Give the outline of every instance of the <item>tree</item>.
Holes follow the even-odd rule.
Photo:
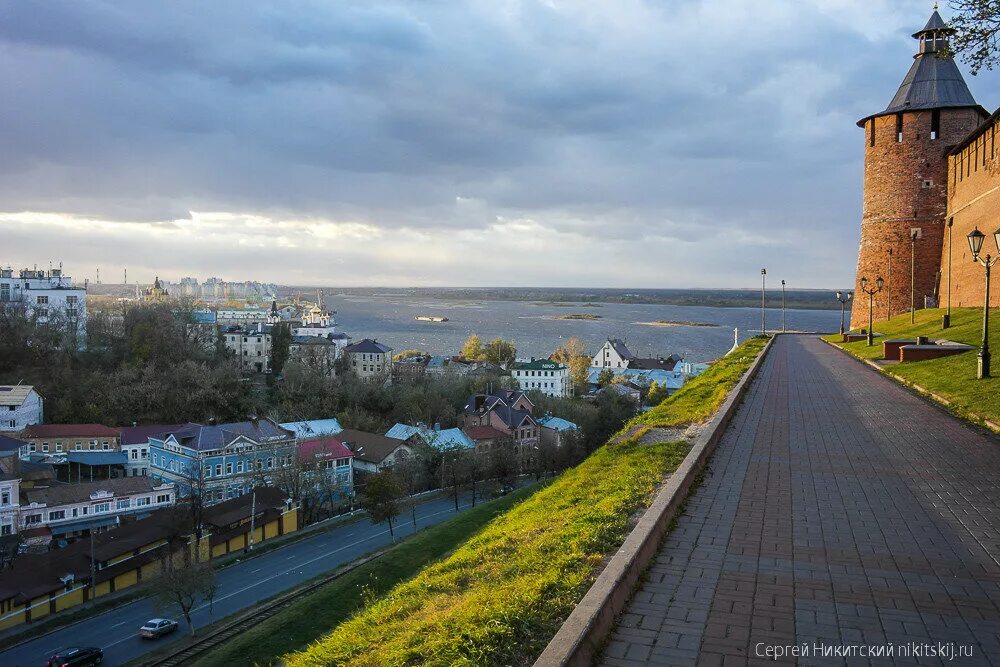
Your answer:
[[[460,353],[461,358],[471,361],[482,361],[485,357],[481,339],[478,335],[472,333],[466,340]]]
[[[583,341],[576,337],[571,337],[564,344],[557,348],[551,357],[553,361],[567,365],[570,370],[570,380],[575,388],[582,388],[586,386],[588,380],[591,357],[588,355]]]
[[[506,341],[498,337],[491,341],[484,350],[484,360],[489,363],[502,366],[506,366],[516,360],[516,348],[513,342]]]
[[[290,355],[290,347],[292,340],[291,329],[289,323],[279,323],[272,326],[271,343],[271,369],[274,374],[281,374]]]
[[[1000,61],[998,38],[1000,34],[1000,3],[996,0],[951,0],[949,4],[954,13],[948,26],[957,31],[950,41],[950,49],[962,55],[962,60],[970,67],[971,74],[975,75],[983,69],[990,70]]]
[[[646,398],[646,403],[652,406],[656,406],[668,397],[668,392],[666,387],[658,384],[654,379],[650,386]]]
[[[405,494],[405,490],[403,485],[396,474],[390,470],[383,470],[367,477],[360,499],[360,505],[368,514],[373,524],[388,522],[389,529],[392,540],[395,541],[393,521],[402,511],[401,501]]]
[[[599,387],[603,388],[613,383],[615,375],[611,369],[606,368],[599,374],[597,383]]]
[[[217,589],[214,567],[208,562],[198,562],[185,565],[174,561],[184,559],[180,553],[171,553],[163,560],[163,569],[155,587],[156,601],[169,608],[177,608],[185,618],[191,635],[195,635],[190,613],[199,602],[207,602],[212,606]]]

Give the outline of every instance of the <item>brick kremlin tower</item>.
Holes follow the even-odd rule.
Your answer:
[[[988,114],[974,99],[953,59],[943,54],[951,32],[935,9],[924,28],[913,35],[920,45],[913,63],[886,110],[857,121],[865,131],[864,189],[861,234],[851,326],[859,329],[868,327],[868,296],[860,292],[860,280],[867,276],[870,289],[880,275],[886,282],[882,292],[875,295],[874,318],[878,320],[909,311],[911,300],[911,244],[913,253],[914,279],[913,301],[917,309],[932,305],[937,295],[947,203],[948,152],[977,127]]]

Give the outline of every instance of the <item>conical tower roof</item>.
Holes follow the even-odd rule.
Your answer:
[[[948,47],[948,36],[953,32],[935,9],[923,29],[912,35],[920,44],[918,53],[914,57],[914,61],[888,106],[882,112],[868,116],[858,122],[860,127],[873,117],[918,110],[971,107],[980,109],[984,116],[988,114],[975,100],[953,58],[941,52]]]

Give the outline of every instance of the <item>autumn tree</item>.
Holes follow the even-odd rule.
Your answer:
[[[597,381],[598,386],[602,388],[606,387],[613,383],[615,375],[611,369],[606,368],[600,372]]]
[[[650,385],[646,398],[646,403],[649,405],[654,406],[658,405],[668,397],[668,389],[654,380]]]
[[[506,341],[499,337],[492,340],[486,347],[484,351],[484,360],[489,363],[502,366],[506,366],[515,361],[516,357],[516,347],[512,341]]]
[[[576,337],[571,337],[564,344],[557,348],[550,358],[554,361],[569,366],[570,379],[575,389],[585,387],[588,381],[591,358],[587,353],[585,346],[582,340]]]
[[[395,541],[393,520],[402,512],[402,500],[405,495],[405,489],[397,475],[392,470],[383,470],[367,477],[360,498],[360,505],[368,514],[373,524],[387,522],[392,540]]]
[[[482,361],[485,357],[481,338],[477,334],[473,334],[468,337],[463,345],[460,355],[462,358],[471,361]]]

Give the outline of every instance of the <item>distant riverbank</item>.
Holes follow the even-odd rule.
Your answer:
[[[720,325],[713,323],[678,320],[665,320],[661,319],[649,322],[636,322],[637,325],[659,327],[673,327],[677,326],[694,327],[717,327]]]

